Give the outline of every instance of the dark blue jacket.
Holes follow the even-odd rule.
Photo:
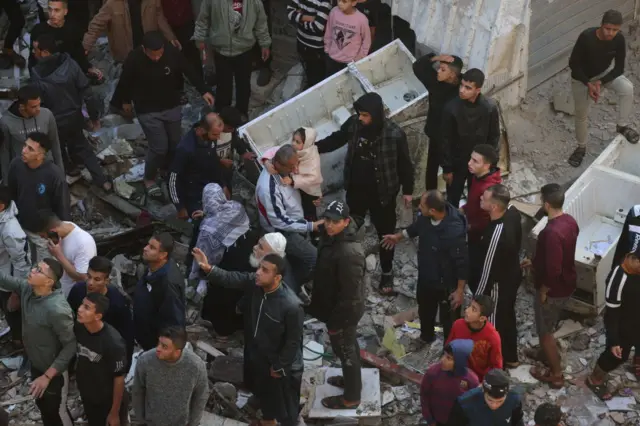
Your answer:
[[[432,224],[431,219],[419,214],[417,220],[406,229],[407,235],[411,238],[419,237],[418,260],[418,285],[431,288],[446,289],[455,289],[459,280],[467,280],[469,263],[467,246],[466,242],[467,224],[466,218],[456,209],[452,205],[447,204],[445,218],[437,225]]]
[[[145,351],[157,346],[158,333],[164,328],[170,326],[185,326],[185,310],[184,279],[177,265],[173,260],[169,260],[163,267],[154,272],[147,270],[138,283],[134,295],[134,319],[135,339]]]
[[[199,140],[193,128],[183,136],[177,147],[170,169],[169,190],[171,198],[177,209],[186,208],[190,214],[194,211],[202,209],[202,193],[205,186],[210,183],[216,183],[225,187],[225,178],[217,151],[217,142]]]
[[[447,426],[495,426],[499,425],[512,426],[524,426],[522,405],[520,396],[512,390],[508,393],[504,404],[496,410],[492,410],[485,401],[484,393],[482,387],[477,387],[460,396],[456,401],[451,412]]]
[[[114,286],[108,286],[106,296],[109,300],[109,307],[103,316],[103,321],[111,325],[118,331],[125,341],[127,349],[127,355],[130,366],[134,347],[134,334],[133,319],[131,307],[129,300]],[[86,282],[79,282],[72,287],[67,298],[67,300],[73,311],[74,314],[77,318],[77,311],[87,294],[87,286]]]

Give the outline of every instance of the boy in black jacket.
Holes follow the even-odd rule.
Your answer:
[[[467,222],[464,216],[444,199],[443,195],[438,190],[431,190],[422,195],[419,208],[420,212],[417,220],[404,231],[391,235],[384,235],[383,246],[393,246],[403,239],[419,237],[418,266],[419,271],[417,293],[418,309],[421,325],[421,339],[426,343],[432,343],[435,339],[434,327],[436,315],[439,307],[445,338],[449,336],[453,321],[458,317],[457,311],[463,300],[465,286],[467,281],[468,255],[466,240]]]
[[[497,184],[488,188],[481,197],[480,207],[489,214],[491,221],[485,230],[481,239],[478,255],[471,259],[472,265],[472,274],[471,289],[477,295],[483,294],[491,296],[494,301],[496,307],[489,319],[496,327],[501,336],[504,363],[507,367],[514,368],[518,366],[516,317],[515,312],[515,303],[521,276],[519,253],[521,245],[522,235],[519,211],[514,207],[509,205],[510,199],[509,190],[503,184]]]
[[[500,127],[498,109],[494,101],[483,96],[481,92],[485,77],[482,71],[474,68],[467,71],[462,75],[459,90],[459,97],[452,99],[446,106],[442,116],[442,164],[445,180],[447,184],[447,199],[457,209],[463,191],[465,182],[470,186],[471,176],[468,169],[468,162],[475,146],[479,144],[488,144],[499,150]]]
[[[326,323],[333,351],[341,361],[343,376],[328,377],[327,383],[344,389],[344,394],[323,399],[321,404],[331,409],[349,409],[357,407],[360,402],[362,384],[359,347],[357,341],[357,325],[364,312],[365,291],[364,286],[365,259],[364,250],[357,238],[357,225],[349,216],[349,207],[342,201],[332,201],[324,213],[324,229],[321,234],[315,271],[314,282],[321,284],[315,287],[309,313]]]
[[[636,347],[636,353],[634,359],[635,375],[640,379],[640,358],[638,354],[640,346],[640,317],[637,311],[640,304],[640,249],[627,254],[619,265],[614,267],[608,276],[605,293],[606,305],[604,319],[606,338],[606,349],[600,356],[592,373],[586,380],[587,386],[602,400],[612,399],[612,395],[607,391],[605,380],[608,373],[621,365],[628,359],[632,347]]]
[[[442,145],[441,132],[442,128],[441,124],[443,112],[446,104],[458,96],[461,70],[463,66],[463,60],[457,56],[443,55],[437,55],[430,53],[418,59],[413,65],[414,73],[427,89],[429,93],[429,104],[425,132],[429,138],[428,154],[426,172],[426,190],[437,189],[438,170],[441,163],[441,153]],[[438,64],[437,71],[434,66]]]

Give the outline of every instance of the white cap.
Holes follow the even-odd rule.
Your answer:
[[[265,240],[274,251],[275,253],[284,258],[285,256],[286,245],[287,243],[286,239],[281,233],[277,232],[272,232],[274,233],[269,233],[264,235],[263,237]]]

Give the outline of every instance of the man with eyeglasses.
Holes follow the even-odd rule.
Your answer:
[[[55,287],[63,273],[62,265],[54,259],[46,258],[33,268],[26,279],[14,277],[0,272],[0,289],[18,293],[21,301],[22,323],[24,347],[31,364],[31,376],[33,380],[30,386],[30,393],[36,400],[36,404],[41,413],[43,426],[68,425],[74,424],[66,403],[68,395],[69,380],[67,370],[69,363],[76,351],[76,341],[73,330],[73,314],[61,289]]]

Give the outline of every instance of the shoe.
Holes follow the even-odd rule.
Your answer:
[[[270,81],[272,76],[272,72],[270,68],[268,67],[264,67],[260,69],[259,74],[257,78],[257,85],[261,87],[263,87],[267,85]]]
[[[397,293],[393,290],[394,282],[393,272],[386,273],[382,272],[379,287],[379,291],[381,295],[386,296],[395,296]]]
[[[616,131],[627,139],[628,142],[632,144],[637,144],[640,139],[640,136],[637,131],[628,126],[617,126]]]

